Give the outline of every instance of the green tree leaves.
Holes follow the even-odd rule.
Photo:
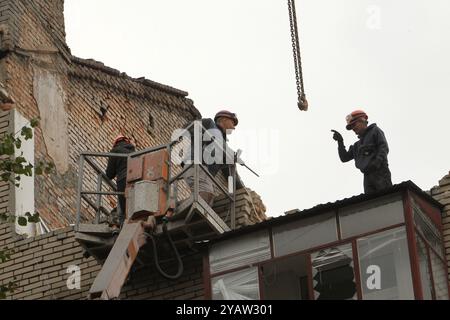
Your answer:
[[[35,166],[28,162],[23,155],[23,151],[17,156],[17,151],[21,149],[24,142],[33,138],[33,129],[39,125],[39,118],[30,120],[30,124],[23,127],[20,131],[15,134],[6,134],[0,141],[0,181],[9,182],[16,187],[20,187],[21,176],[32,177],[34,172],[35,175],[51,174],[55,167],[53,163],[46,163],[41,161]],[[28,212],[24,216],[16,218],[19,226],[25,226],[29,223],[37,223],[41,220],[38,213],[33,214]],[[0,286],[0,300],[6,298],[7,294],[13,292],[15,285],[13,281],[8,284]],[[15,215],[10,213],[0,213],[0,223],[15,223],[16,219]],[[0,264],[5,262],[11,259],[11,250],[4,249],[0,251]]]

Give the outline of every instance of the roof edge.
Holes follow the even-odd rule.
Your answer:
[[[369,201],[388,195],[406,191],[412,191],[423,197],[432,204],[437,206],[441,211],[445,206],[435,199],[430,195],[421,189],[414,183],[411,181],[405,181],[390,188],[371,194],[363,194],[337,201],[333,203],[321,204],[311,208],[303,210],[292,210],[287,212],[288,214],[246,227],[228,232],[211,241],[211,243],[220,242],[235,236],[238,236],[263,229],[268,227],[277,225],[291,221],[308,217],[312,215],[325,213],[335,209],[359,203],[363,201]]]
[[[123,78],[130,80],[149,87],[163,91],[170,94],[173,94],[179,97],[186,97],[190,94],[185,91],[147,79],[143,77],[141,78],[134,78],[129,76],[125,73],[113,68],[107,66],[103,63],[99,61],[92,59],[85,59],[74,56],[71,57],[71,62],[76,64],[103,72],[112,76]]]

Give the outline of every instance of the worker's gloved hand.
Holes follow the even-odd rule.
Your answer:
[[[333,138],[335,141],[339,142],[343,142],[343,138],[341,134],[338,131],[334,130],[330,130],[334,133]]]

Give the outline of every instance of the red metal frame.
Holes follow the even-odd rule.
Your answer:
[[[444,235],[441,213],[442,214],[440,210],[434,206],[430,204],[420,196],[414,193],[411,193],[411,197],[415,200],[426,216],[430,218],[437,228],[440,234],[443,243]],[[428,258],[428,262],[430,269],[432,280],[432,287],[433,299],[436,299],[436,290],[434,281],[433,270],[431,262],[430,251],[431,251],[437,256],[440,261],[444,263],[444,265],[448,270],[448,263],[446,259],[445,248],[444,244],[441,253],[444,257],[444,260],[441,257],[421,234],[417,228],[415,227],[414,220],[412,220],[414,227],[416,236],[418,235],[424,243],[427,250]],[[447,281],[448,293],[450,298],[450,281]]]
[[[359,254],[357,245],[357,241],[356,239],[351,242],[352,246],[353,260],[354,268],[355,280],[357,288],[357,292],[358,300],[363,300],[362,290],[361,273],[360,267],[359,264]]]
[[[411,201],[413,193],[407,190],[402,193],[402,198],[405,222],[375,230],[344,239],[343,241],[340,230],[339,211],[336,211],[337,233],[339,240],[316,247],[275,258],[273,234],[272,228],[268,228],[270,241],[271,258],[252,265],[258,268],[258,273],[261,297],[264,297],[263,287],[261,284],[262,279],[261,272],[261,266],[268,263],[275,263],[280,260],[302,255],[307,255],[307,265],[309,292],[310,299],[314,300],[313,278],[312,275],[312,260],[311,253],[335,246],[340,246],[348,244],[352,245],[355,280],[357,287],[357,295],[359,300],[363,299],[361,279],[361,272],[359,262],[359,255],[357,245],[357,239],[396,229],[401,227],[405,227],[407,233],[408,247],[414,294],[415,300],[423,300],[423,290],[420,277],[420,270],[416,238],[416,231],[414,223],[413,212]],[[208,273],[204,276],[209,278],[209,293],[211,290],[211,278],[247,269],[249,266],[242,266],[225,271],[213,274],[209,274],[209,261],[208,264]],[[425,201],[420,198],[414,197],[422,204],[421,208],[429,215],[428,209],[435,210],[432,206],[424,206]],[[426,249],[435,252],[433,248],[432,249],[425,240]],[[432,281],[433,289],[433,295],[435,295],[434,281]],[[441,259],[438,254],[439,259],[447,266],[447,262]],[[430,258],[428,253],[428,263],[431,264]],[[450,283],[448,283],[449,292],[450,294]],[[432,275],[432,268],[430,268],[431,274]]]
[[[441,211],[437,208],[430,204],[424,200],[419,196],[413,193],[411,196],[417,203],[419,206],[424,212],[432,221],[438,229],[441,234],[442,237],[443,235],[443,229],[441,215]]]
[[[430,248],[425,242],[425,246],[427,254],[427,259],[428,267],[430,271],[430,279],[432,286],[432,299],[435,300],[436,300],[436,290],[434,278],[432,265],[431,261]]]
[[[446,260],[441,258],[436,252],[432,246],[428,244],[428,243],[424,237],[416,230],[417,234],[416,234],[421,240],[424,244],[427,250],[427,255],[429,268],[431,273],[432,289],[434,299],[436,299],[436,289],[434,280],[433,269],[431,261],[431,257],[430,252],[432,252],[436,255],[437,259],[443,263],[446,268],[446,270],[448,269]],[[447,293],[450,298],[450,281],[447,281],[447,285],[448,291]]]
[[[436,228],[437,227],[440,237],[442,241],[442,251],[440,254],[436,253],[436,252],[434,249],[428,242],[424,237],[421,237],[426,244],[437,254],[440,259],[442,254],[445,258],[446,255],[445,253],[444,236],[442,227],[442,223],[441,223],[437,225],[435,224]],[[421,208],[427,217],[430,217],[433,223],[435,223],[435,220],[431,218],[429,214],[422,206]],[[421,233],[416,226],[413,219],[413,221],[415,230],[416,233],[420,235]],[[447,263],[445,260],[445,264],[447,265]]]
[[[352,241],[360,238],[369,236],[380,233],[386,231],[393,230],[405,226],[405,224],[401,223],[369,232],[346,239],[341,241],[337,241],[329,243],[316,247],[301,251],[278,257],[276,257],[262,261],[254,263],[253,266],[258,266],[266,264],[270,262],[273,262],[300,255],[305,255],[335,246],[339,246],[351,243]],[[236,272],[247,269],[249,265],[238,267],[220,272],[211,274],[211,277],[216,277],[224,275],[230,273]]]
[[[418,233],[416,229],[415,228],[416,236],[424,244],[427,256],[427,264],[430,272],[431,290],[432,295],[432,299],[435,300],[435,295],[434,278],[432,272],[431,260],[430,253],[430,247],[423,237]],[[423,290],[424,290],[423,286],[422,289]]]
[[[423,300],[423,294],[421,281],[420,276],[420,269],[418,259],[416,237],[413,216],[413,212],[411,204],[410,193],[409,191],[405,191],[402,195],[406,225],[407,236],[410,261],[411,271],[413,284],[414,294],[416,300]]]

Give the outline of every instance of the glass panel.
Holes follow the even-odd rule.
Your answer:
[[[268,300],[309,300],[308,275],[307,260],[308,256],[302,255],[288,258],[267,264],[262,267],[262,281],[264,288],[264,298]]]
[[[432,267],[433,276],[437,300],[449,300],[448,289],[448,276],[447,269],[444,264],[433,251],[430,250],[430,255]]]
[[[350,244],[323,250],[312,255],[313,279],[313,283],[315,299],[320,300],[342,300],[357,299],[357,293],[355,281],[352,248]]]
[[[252,233],[242,237],[235,238],[213,245],[210,251],[210,269],[212,274],[243,266],[249,266],[257,262],[267,260],[271,258],[270,247],[270,243],[268,230],[261,231],[263,232]]]
[[[212,279],[212,288],[213,300],[259,300],[258,268],[252,268],[218,277]]]
[[[340,219],[341,232],[343,239],[378,230],[384,228],[398,224],[404,223],[404,216],[403,203],[400,196],[393,197],[391,196],[386,198],[378,199],[349,207],[341,210],[339,215]]]
[[[274,248],[274,253],[277,257],[313,248],[318,246],[337,241],[338,240],[337,231],[337,225],[335,213],[328,213],[301,220],[285,225],[273,228]]]
[[[418,260],[419,258],[420,274],[423,294],[424,300],[432,300],[432,290],[431,273],[429,269],[428,258],[426,247],[423,241],[417,236]]]
[[[395,229],[380,233],[364,238],[358,239],[358,251],[360,262],[361,278],[361,282],[363,294],[363,299],[370,300],[405,300],[414,299],[413,283],[411,274],[409,253],[405,227]]]
[[[414,215],[414,222],[417,228],[420,233],[425,239],[428,244],[433,247],[436,252],[438,252],[441,258],[444,259],[444,248],[440,233],[438,229],[434,224],[431,219],[427,216],[413,200],[412,203]]]

